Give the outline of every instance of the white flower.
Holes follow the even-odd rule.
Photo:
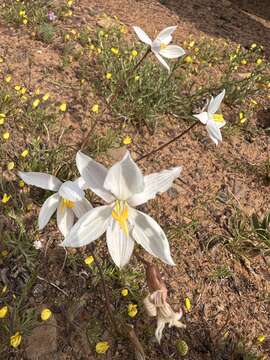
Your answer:
[[[40,250],[43,246],[41,241],[39,240],[35,240],[33,244],[33,246],[34,246],[36,250]]]
[[[163,291],[158,290],[151,294],[147,296],[143,301],[145,307],[149,316],[153,317],[157,316],[157,327],[155,333],[155,335],[159,343],[160,343],[162,337],[162,333],[164,328],[167,323],[169,327],[174,326],[180,328],[186,328],[186,325],[179,321],[183,314],[182,310],[180,309],[179,313],[174,312],[170,305],[167,303],[166,298],[164,301]]]
[[[57,224],[60,231],[65,236],[74,224],[75,216],[79,218],[92,208],[92,206],[89,201],[85,198],[83,189],[86,189],[86,184],[81,177],[74,181],[67,181],[63,183],[57,178],[55,176],[37,172],[19,172],[19,175],[23,181],[29,185],[33,185],[46,190],[56,191],[56,193],[47,199],[42,206],[39,215],[38,222],[39,230],[41,230],[45,227],[56,210],[57,210]]]
[[[170,72],[170,68],[166,61],[162,58],[172,59],[181,57],[185,54],[185,50],[177,45],[168,45],[172,40],[172,33],[176,30],[177,26],[168,27],[161,31],[157,36],[153,42],[149,37],[141,28],[137,26],[132,26],[137,35],[140,40],[151,47],[151,50],[157,58],[162,65]]]
[[[212,96],[210,102],[206,104],[205,109],[208,105],[207,111],[203,111],[199,114],[193,115],[197,118],[205,125],[210,138],[211,138],[217,146],[219,142],[222,142],[222,137],[220,129],[221,128],[226,124],[222,114],[216,114],[216,113],[219,109],[222,101],[225,95],[225,88],[221,93],[214,98]]]
[[[111,256],[113,260],[118,267],[122,267],[128,263],[133,251],[135,241],[151,254],[159,258],[168,264],[174,265],[170,252],[169,244],[165,234],[159,225],[149,216],[133,208],[146,202],[150,199],[153,199],[157,194],[168,190],[172,183],[180,174],[181,168],[177,167],[157,173],[154,173],[144,177],[138,167],[132,159],[128,151],[122,160],[116,163],[108,170],[103,166],[82,153],[78,152],[76,157],[77,165],[80,173],[90,189],[103,199],[108,205],[96,207],[83,216],[74,226],[66,237],[62,245],[70,247],[78,247],[86,245],[97,239],[106,231],[107,244]]]

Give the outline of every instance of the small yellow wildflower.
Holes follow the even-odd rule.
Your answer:
[[[3,250],[1,253],[2,256],[5,257],[8,255],[8,251],[7,250]]]
[[[29,155],[29,151],[26,149],[21,153],[21,157],[25,158],[26,157]]]
[[[141,78],[139,77],[141,76],[137,75],[134,77],[135,81],[137,81]]]
[[[107,74],[106,72],[106,79],[110,80],[112,77],[112,73],[108,72]]]
[[[20,92],[23,96],[26,92],[28,90],[24,87],[22,87]]]
[[[250,102],[250,104],[254,106],[254,105],[258,105],[257,101],[253,99],[251,99]]]
[[[132,140],[133,139],[129,136],[125,136],[127,137],[124,137],[123,142],[124,145],[128,145],[131,144]]]
[[[244,112],[241,111],[239,114],[239,117],[240,123],[244,123],[246,120],[246,116],[245,118]]]
[[[191,303],[189,298],[187,298],[189,297],[185,298],[185,307],[188,313],[190,311],[191,307]]]
[[[90,46],[90,50],[94,50],[95,48],[95,47],[92,43]]]
[[[117,48],[112,47],[111,50],[112,53],[116,55],[120,54],[119,53],[119,49]]]
[[[70,17],[72,16],[73,12],[70,10],[68,10],[65,14],[65,16]]]
[[[0,308],[0,319],[3,318],[5,318],[8,312],[8,307],[6,306],[4,306]]]
[[[256,60],[256,64],[259,65],[261,65],[263,62],[264,61],[260,58]]]
[[[9,162],[7,165],[7,169],[10,171],[14,169],[15,165],[15,163],[13,162]]]
[[[128,307],[128,314],[130,317],[134,317],[136,316],[138,311],[137,306],[136,304],[129,304]]]
[[[197,47],[194,49],[195,53],[197,53],[201,50]]]
[[[15,335],[11,336],[10,339],[10,345],[15,348],[16,348],[20,345],[22,338],[22,336],[20,332],[16,332]]]
[[[20,17],[24,17],[26,14],[27,13],[23,10],[20,10],[19,15]]]
[[[69,41],[70,39],[70,35],[69,34],[65,34],[65,38],[64,36],[65,41]]]
[[[20,91],[21,88],[20,85],[17,85],[13,88],[17,91]]]
[[[25,184],[23,180],[20,180],[19,183],[19,187],[22,188],[26,185]]]
[[[68,103],[64,102],[60,104],[59,109],[61,112],[65,112],[67,109],[67,104]]]
[[[251,49],[255,49],[257,46],[257,44],[256,43],[252,43],[250,47]]]
[[[11,196],[12,195],[7,195],[5,192],[4,194],[1,201],[2,201],[3,204],[5,204],[10,200]]]
[[[68,0],[67,3],[68,7],[72,7],[73,3],[73,0]]]
[[[32,103],[32,108],[34,109],[38,107],[40,103],[40,101],[41,100],[37,99],[33,101],[35,102]]]
[[[120,32],[125,34],[127,31],[126,27],[125,26],[121,26],[120,31]]]
[[[42,98],[43,101],[47,101],[49,99],[50,95],[51,94],[47,92],[47,94],[46,92]]]
[[[8,140],[10,136],[10,133],[9,132],[5,132],[5,134],[4,132],[2,136],[4,140]]]
[[[265,341],[266,337],[265,335],[261,335],[257,337],[257,340],[259,343],[263,343]]]
[[[247,61],[248,60],[245,59],[241,60],[241,64],[244,65],[248,64],[247,63]]]
[[[43,321],[47,321],[52,315],[52,311],[50,309],[46,308],[42,310],[41,313],[41,318]]]
[[[12,79],[12,76],[11,75],[7,75],[5,78],[5,80],[8,84]]]
[[[0,114],[0,125],[3,125],[5,121],[5,116],[6,118],[5,114],[1,113]]]
[[[129,292],[128,289],[124,288],[126,289],[122,289],[121,294],[124,298],[125,297],[127,296]]]
[[[25,26],[28,22],[28,19],[26,18],[23,19],[23,23]]]
[[[195,41],[191,41],[188,46],[190,47],[188,48],[190,48],[194,47],[195,43]]]
[[[193,61],[193,60],[192,56],[188,55],[190,56],[186,56],[184,60],[186,63],[192,63]]]
[[[94,260],[93,256],[89,256],[84,259],[84,263],[88,266],[90,266],[94,261]]]
[[[134,58],[138,56],[138,52],[136,50],[132,50],[131,55],[133,56],[131,57],[135,57]]]
[[[27,97],[26,96],[22,96],[21,99],[22,102],[26,102],[27,101]]]
[[[91,112],[98,113],[99,111],[99,106],[100,105],[96,104],[94,105],[93,105],[91,110],[93,111]]]
[[[101,48],[97,48],[97,52],[99,55],[102,51]]]
[[[108,342],[104,341],[102,342],[98,342],[96,345],[96,351],[98,354],[102,354],[106,353],[109,348],[109,346]]]

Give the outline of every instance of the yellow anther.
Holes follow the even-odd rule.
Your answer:
[[[213,117],[214,121],[220,123],[218,122],[223,122],[224,120],[223,115],[221,114],[213,114]]]
[[[166,48],[167,48],[167,44],[163,43],[160,44],[160,49],[162,50]]]
[[[65,208],[70,208],[70,209],[74,208],[75,204],[75,203],[70,200],[63,198],[61,204],[61,211],[63,212]]]
[[[128,207],[126,203],[127,202],[121,202],[117,200],[114,208],[112,211],[112,216],[115,220],[119,222],[120,227],[125,234],[127,237],[128,235],[128,226],[127,222],[128,218]]]

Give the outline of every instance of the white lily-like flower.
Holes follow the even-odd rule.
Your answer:
[[[218,114],[215,112],[218,112],[220,108],[221,103],[225,95],[225,88],[221,93],[214,98],[212,96],[209,105],[207,101],[206,105],[201,113],[200,114],[192,115],[197,118],[205,125],[210,138],[217,146],[219,142],[222,142],[222,137],[220,129],[226,124],[222,114]],[[204,110],[207,106],[207,111],[204,111]]]
[[[135,241],[139,244],[152,255],[159,258],[168,264],[174,265],[170,252],[169,244],[166,235],[156,221],[149,216],[133,208],[134,207],[142,204],[155,197],[157,193],[161,193],[168,190],[174,180],[180,175],[181,168],[177,167],[157,173],[154,173],[147,176],[143,176],[140,170],[133,160],[128,151],[125,155],[122,160],[116,163],[108,170],[102,165],[96,162],[81,152],[78,152],[76,158],[77,166],[81,175],[86,182],[90,189],[103,199],[108,205],[97,207],[91,210],[80,219],[74,226],[66,237],[62,245],[69,247],[78,247],[86,245],[97,239],[106,231],[107,244],[110,254],[116,265],[121,268],[128,263],[133,251]]]
[[[155,333],[156,339],[160,344],[161,341],[163,330],[166,324],[170,327],[174,326],[180,328],[186,328],[186,325],[179,321],[184,313],[181,309],[178,313],[174,311],[164,297],[164,291],[158,290],[148,295],[143,301],[146,310],[149,316],[153,317],[157,317],[157,327]]]
[[[59,229],[65,237],[72,227],[74,223],[75,217],[79,218],[92,208],[91,203],[85,198],[83,189],[87,188],[86,184],[81,177],[74,181],[67,181],[63,183],[55,176],[38,172],[18,172],[19,175],[23,181],[29,185],[33,185],[46,190],[55,191],[56,193],[49,197],[42,206],[39,215],[38,222],[39,230],[41,230],[45,227],[56,210],[57,210],[57,224]]]
[[[185,54],[185,50],[179,46],[175,45],[168,45],[172,40],[172,34],[177,28],[177,26],[171,26],[166,28],[159,33],[153,42],[149,37],[141,28],[137,26],[132,26],[139,39],[144,43],[150,46],[153,53],[157,58],[162,65],[170,72],[170,68],[166,61],[162,58],[172,59],[181,57]]]

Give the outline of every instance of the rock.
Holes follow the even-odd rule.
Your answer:
[[[31,334],[27,337],[26,342],[26,358],[30,360],[39,360],[52,359],[52,354],[57,351],[57,323],[53,314],[50,319],[45,322],[40,323],[40,325],[34,328]]]

